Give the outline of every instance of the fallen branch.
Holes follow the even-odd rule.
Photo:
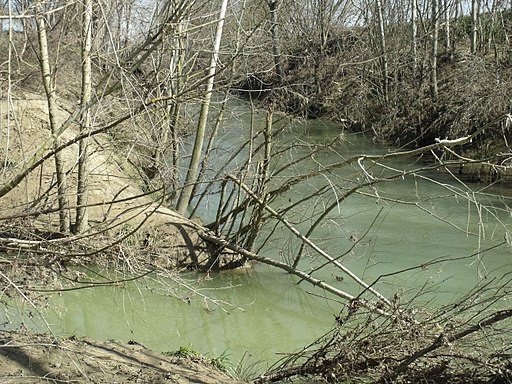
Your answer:
[[[392,372],[391,379],[403,372],[415,361],[429,353],[434,351],[439,348],[459,340],[471,334],[482,330],[483,328],[488,327],[496,323],[512,317],[512,309],[496,311],[492,316],[459,332],[450,335],[440,334],[432,344],[416,352],[401,362]]]
[[[243,189],[253,199],[272,215],[274,217],[281,222],[296,236],[304,243],[309,246],[318,253],[341,270],[351,278],[358,284],[376,296],[380,300],[390,307],[392,306],[391,302],[381,294],[366,283],[342,264],[319,247],[307,237],[303,235],[285,218],[260,199],[243,183],[234,176],[232,175],[227,175],[228,178],[232,180]],[[292,271],[296,269],[292,267],[288,266]]]
[[[341,298],[351,302],[355,305],[361,305],[371,310],[372,311],[385,316],[390,316],[390,314],[380,308],[378,305],[366,300],[357,298],[318,279],[314,278],[308,274],[297,269],[285,263],[256,254],[216,236],[209,231],[205,231],[203,227],[197,226],[200,237],[204,240],[212,243],[224,248],[235,252],[248,259],[260,262],[284,270],[289,273],[297,276],[313,285],[321,288]]]

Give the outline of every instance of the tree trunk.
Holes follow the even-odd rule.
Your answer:
[[[448,51],[451,49],[451,27],[450,23],[451,17],[451,8],[452,10],[451,1],[449,0],[444,0],[444,21],[445,43],[445,50]]]
[[[207,120],[214,83],[222,37],[224,22],[228,0],[223,0],[217,25],[213,51],[210,64],[205,92],[201,107],[200,113],[192,156],[182,191],[178,199],[177,208],[178,213],[185,214],[192,197],[192,193],[197,176],[200,162],[205,135]]]
[[[49,115],[49,123],[53,141],[54,148],[59,147],[59,139],[57,129],[56,113],[57,109],[56,100],[56,93],[51,71],[49,60],[48,45],[46,30],[45,18],[42,12],[41,1],[37,0],[35,4],[36,14],[36,22],[38,35],[40,68],[45,92],[47,100]],[[58,196],[59,216],[60,231],[63,233],[69,232],[70,226],[69,207],[67,193],[67,185],[63,162],[60,152],[57,152],[54,157],[55,163]]]
[[[477,48],[478,23],[479,4],[478,0],[472,0],[471,5],[471,53],[475,55]]]
[[[281,54],[280,41],[278,21],[278,11],[280,3],[279,0],[267,0],[270,12],[271,29],[272,41],[272,47],[274,59],[275,67],[275,71],[278,82],[284,78],[284,71]]]
[[[431,37],[432,41],[431,50],[431,71],[430,88],[431,98],[433,102],[437,101],[438,97],[437,72],[437,59],[438,45],[439,23],[439,17],[438,12],[439,0],[432,0],[432,12],[433,28]]]
[[[176,22],[176,27],[175,36],[171,36],[171,45],[169,48],[163,47],[163,51],[170,51],[171,56],[166,73],[165,84],[165,88],[162,95],[167,99],[165,106],[164,121],[160,130],[158,139],[159,143],[154,156],[154,163],[155,167],[160,167],[165,166],[165,173],[170,176],[165,178],[170,181],[166,186],[168,189],[167,198],[169,203],[173,205],[176,203],[176,192],[179,187],[179,178],[178,171],[180,167],[180,145],[179,129],[182,103],[177,100],[173,100],[173,95],[179,95],[182,91],[184,82],[186,82],[184,70],[186,55],[185,43],[186,37],[185,32],[187,28],[188,19],[179,18]]]
[[[413,76],[416,80],[417,68],[418,59],[417,52],[417,34],[418,36],[417,29],[417,4],[416,0],[412,0],[411,3],[411,45],[413,72]]]
[[[265,146],[264,149],[264,156],[262,161],[258,165],[258,182],[257,195],[263,204],[257,204],[252,215],[250,231],[245,247],[247,250],[252,251],[257,237],[261,230],[263,217],[268,198],[269,170],[271,158],[272,142],[273,110],[269,110],[267,111],[265,128],[263,132]]]
[[[384,100],[387,105],[388,102],[389,86],[388,65],[388,61],[386,45],[386,40],[385,27],[383,15],[383,9],[381,0],[376,0],[377,16],[378,20],[379,38],[380,57],[379,58],[381,72],[382,82],[382,93]]]
[[[91,78],[91,58],[92,36],[92,0],[85,0],[83,5],[82,26],[82,77],[81,106],[85,111],[80,126],[81,133],[86,132],[90,127],[91,123],[90,110],[85,108],[91,99],[91,91],[92,87]],[[75,232],[78,233],[85,231],[88,226],[88,213],[87,209],[88,195],[88,159],[89,155],[88,150],[88,137],[79,140],[78,178],[77,185],[77,206],[76,213]]]

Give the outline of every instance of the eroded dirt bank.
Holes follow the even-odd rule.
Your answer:
[[[179,268],[198,267],[210,261],[209,247],[198,235],[200,223],[183,217],[165,207],[163,195],[157,191],[150,193],[138,177],[133,163],[106,134],[93,137],[90,144],[89,202],[91,206],[89,212],[90,229],[83,234],[58,234],[53,157],[46,160],[26,176],[23,181],[2,198],[0,209],[0,303],[5,306],[11,300],[21,299],[35,288],[56,289],[88,283],[89,278],[76,271],[76,266],[93,265],[99,268],[111,268],[131,276],[154,272],[163,278],[176,272]],[[234,383],[238,382],[216,368],[208,360],[198,357],[181,357],[150,351],[137,343],[103,342],[86,339],[64,338],[33,334],[22,328],[13,333],[4,331],[9,325],[4,323],[0,328],[0,383]],[[4,160],[0,175],[0,186],[8,184],[51,137],[46,121],[48,112],[44,97],[36,94],[24,94],[13,101],[12,113],[18,123],[10,128],[10,145],[7,152],[0,151]],[[70,191],[71,215],[74,205],[73,192],[76,188],[77,144],[70,144],[62,153],[68,174]],[[71,141],[78,131],[70,127],[61,137],[62,141]],[[62,121],[69,115],[64,106],[58,110],[58,119]],[[7,101],[0,100],[2,117],[6,122]],[[35,305],[44,305],[43,300],[37,300]]]
[[[192,383],[225,383],[230,384],[243,383],[232,378],[214,367],[204,358],[192,356],[182,356],[178,354],[163,354],[154,352],[133,341],[126,344],[114,341],[99,342],[84,338],[78,339],[74,338],[58,339],[50,336],[36,335],[25,332],[0,332],[0,382],[5,383],[146,383],[177,383],[181,384]]]

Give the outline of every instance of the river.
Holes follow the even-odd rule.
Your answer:
[[[123,288],[107,287],[67,292],[52,296],[45,315],[54,332],[61,335],[84,335],[97,339],[134,340],[156,351],[173,351],[186,346],[210,357],[226,356],[235,366],[244,356],[244,365],[261,362],[259,370],[278,360],[288,352],[300,350],[330,329],[344,304],[305,283],[297,284],[297,277],[259,263],[253,269],[209,274],[207,278],[190,273],[180,276],[181,284],[148,279],[130,283]],[[398,294],[404,300],[416,296],[415,305],[432,308],[453,301],[477,284],[510,271],[510,249],[506,244],[487,252],[483,250],[502,243],[510,224],[507,191],[460,183],[444,171],[433,168],[416,177],[407,176],[360,190],[365,194],[354,194],[339,204],[310,237],[334,257],[346,253],[341,262],[369,283],[383,275],[402,270],[404,272],[380,279],[374,287],[388,297]],[[357,162],[296,185],[273,204],[277,206],[296,201],[327,184],[332,185],[331,200],[344,190],[338,186],[371,177],[383,177],[393,172],[365,161],[366,175]],[[288,177],[358,154],[383,154],[395,149],[373,143],[361,135],[345,134],[340,136],[330,151],[321,152],[307,163],[291,167],[278,177]],[[232,153],[247,132],[250,116],[247,105],[234,101],[218,137],[221,143],[215,160],[221,164],[227,153]],[[279,137],[281,144],[297,137],[305,144],[328,143],[342,132],[340,125],[319,121],[296,122]],[[259,253],[266,257],[292,259],[301,243],[293,236],[281,230],[274,234]],[[311,217],[321,212],[329,202],[320,197],[289,213],[288,219],[304,232],[312,222]],[[317,273],[315,277],[356,295],[360,289],[338,270],[330,268]],[[412,169],[424,165],[415,158],[403,158],[385,164],[398,169]],[[295,144],[272,169],[277,170],[280,164],[303,155],[308,147]],[[198,213],[206,222],[213,217],[217,196],[203,202]],[[305,271],[317,262],[318,256],[311,253],[300,264]],[[196,293],[186,291],[182,284],[195,285]],[[190,301],[177,300],[174,295],[190,295]],[[44,324],[33,324],[35,330],[45,330]],[[255,124],[262,124],[264,116],[259,114]],[[481,205],[471,201],[477,197]]]

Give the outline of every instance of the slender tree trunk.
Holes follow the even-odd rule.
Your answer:
[[[411,3],[411,48],[412,56],[413,64],[412,62],[413,68],[413,77],[416,78],[417,70],[418,57],[417,56],[417,34],[418,36],[417,29],[417,5],[416,0],[412,0]]]
[[[167,98],[164,117],[165,119],[159,134],[159,144],[154,157],[155,166],[159,167],[163,164],[170,162],[170,166],[166,166],[166,173],[169,175],[170,185],[167,185],[169,192],[167,198],[169,203],[175,205],[177,196],[175,195],[179,185],[179,180],[178,171],[180,167],[180,163],[179,142],[180,144],[179,129],[182,103],[173,99],[173,95],[179,95],[183,86],[184,81],[185,49],[185,37],[183,36],[186,26],[187,21],[180,18],[177,22],[175,34],[172,38],[171,43],[171,56],[168,68],[168,73],[165,81],[166,85],[163,96]]]
[[[252,251],[256,240],[261,228],[263,216],[268,198],[269,170],[271,157],[272,143],[272,136],[273,114],[272,110],[267,110],[265,130],[263,132],[265,146],[264,151],[264,158],[258,165],[258,183],[257,194],[259,198],[264,204],[257,204],[253,213],[251,222],[251,226],[245,248],[250,251]]]
[[[382,0],[376,0],[377,16],[378,21],[379,37],[379,41],[380,55],[379,59],[381,72],[382,82],[382,92],[384,100],[386,104],[388,103],[389,87],[388,61],[386,43],[385,24],[384,24]]]
[[[91,77],[91,58],[92,36],[92,0],[84,0],[82,20],[82,76],[81,107],[83,108],[90,102],[92,86]],[[88,226],[88,212],[87,208],[88,198],[88,159],[89,155],[88,150],[88,137],[79,141],[78,175],[77,188],[77,204],[75,230],[77,234],[86,230]],[[85,132],[90,128],[91,122],[90,110],[85,110],[80,126],[81,133]]]
[[[475,55],[477,48],[478,26],[479,3],[480,2],[477,0],[472,0],[471,5],[471,53]]]
[[[170,117],[171,148],[172,154],[172,173],[173,186],[176,190],[180,182],[179,181],[180,157],[180,138],[179,129],[182,103],[174,101]],[[183,35],[189,22],[188,18],[187,20],[180,20],[178,27],[177,45],[175,51],[176,58],[174,70],[175,79],[172,84],[173,86],[172,92],[176,94],[180,94],[184,83],[186,83],[186,77],[184,69],[186,57],[186,52],[185,45],[186,37]]]
[[[496,2],[493,2],[489,10],[487,3],[487,9],[483,11],[487,16],[487,23],[485,30],[487,35],[485,38],[486,42],[485,47],[485,54],[487,54],[493,49],[496,59],[497,51],[495,37],[497,30],[497,11]]]
[[[132,21],[132,15],[133,1],[129,0],[125,2],[124,7],[124,18],[125,18],[124,22],[125,26],[124,25],[123,40],[123,48],[128,48],[128,47],[130,43],[130,33]]]
[[[114,0],[116,3],[116,16],[117,20],[115,30],[115,36],[114,34],[115,42],[115,51],[119,51],[123,48],[124,48],[122,44],[123,38],[122,39],[123,33],[122,31],[123,27],[123,13],[124,9],[123,4],[121,0]]]
[[[171,186],[172,190],[168,197],[170,202],[173,204],[176,202],[177,193],[176,192],[179,186],[179,171],[181,162],[180,159],[180,141],[179,128],[181,112],[181,103],[176,103],[168,109],[169,117],[169,124],[168,129],[170,130],[171,138],[170,147],[172,159],[171,166],[172,167],[171,174],[172,185]]]
[[[36,22],[39,42],[40,68],[48,106],[49,116],[49,123],[53,141],[54,148],[58,148],[59,144],[58,129],[56,117],[57,110],[56,99],[56,92],[50,66],[48,48],[48,43],[46,31],[46,24],[44,15],[42,11],[41,0],[35,1],[36,17]],[[63,162],[60,152],[57,152],[54,157],[56,173],[58,197],[59,213],[60,231],[68,234],[70,227],[69,204],[67,194],[67,185]]]
[[[205,136],[207,119],[213,90],[216,71],[221,43],[225,16],[227,8],[228,0],[223,0],[217,24],[215,40],[208,74],[208,78],[200,113],[192,156],[182,191],[178,199],[177,208],[178,213],[185,214],[190,202],[194,185],[197,177]]]
[[[272,47],[274,59],[276,76],[278,81],[281,81],[284,77],[284,70],[282,61],[282,57],[280,45],[280,37],[278,21],[278,11],[280,3],[280,0],[267,0],[270,12],[271,31],[272,39]]]
[[[451,5],[450,0],[444,0],[444,5],[443,9],[444,13],[444,21],[445,43],[445,50],[448,51],[451,49],[451,23],[450,25],[451,17],[451,9],[452,9]]]
[[[439,2],[441,0],[432,0],[432,14],[433,28],[431,37],[432,41],[431,50],[431,71],[430,88],[431,98],[434,102],[437,101],[438,97],[437,72],[437,60],[438,46],[439,24],[439,14],[438,16]]]
[[[12,15],[13,17],[11,0],[9,0],[7,5],[8,9],[8,41],[9,41],[7,53],[7,84],[5,97],[3,86],[0,90],[0,98],[5,98],[9,104],[12,102],[12,78],[13,72],[12,70],[13,44],[9,43],[13,41],[13,22]],[[2,140],[2,146],[4,150],[5,157],[0,161],[3,165],[2,170],[2,177],[4,177],[9,163],[9,158],[8,156],[10,144],[11,113],[6,114],[7,123],[5,128],[0,131],[0,137]],[[4,143],[4,134],[5,136],[5,146]]]

